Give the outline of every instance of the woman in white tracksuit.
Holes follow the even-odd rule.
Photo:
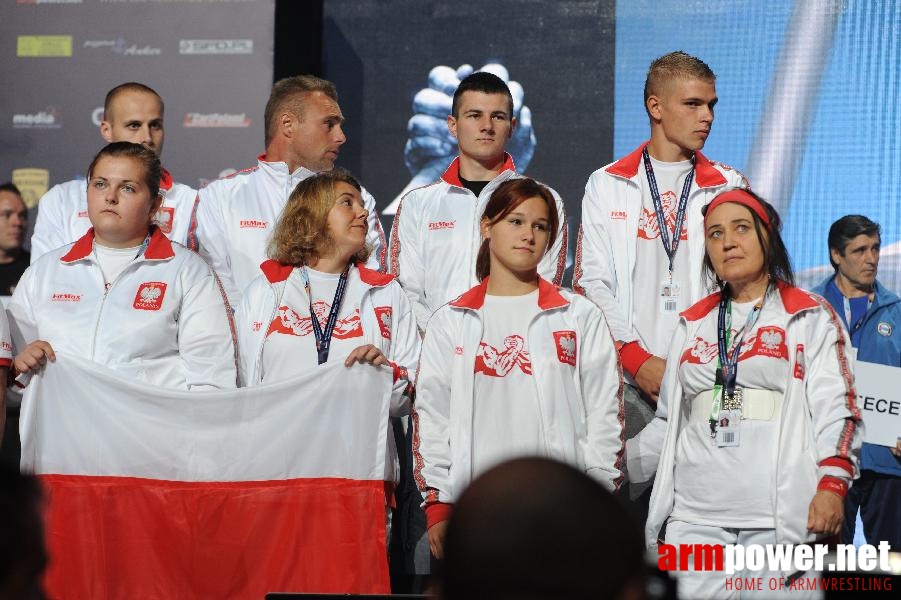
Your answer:
[[[8,307],[12,337],[17,353],[14,366],[20,374],[28,373],[55,359],[54,349],[85,357],[111,368],[128,378],[159,386],[183,390],[236,388],[237,374],[231,320],[216,277],[204,261],[181,245],[169,241],[151,222],[161,202],[159,191],[161,168],[156,153],[135,143],[117,142],[105,146],[89,165],[87,183],[88,213],[93,227],[79,240],[43,255],[23,274]]]
[[[423,495],[431,551],[441,559],[445,532],[453,503],[472,479],[498,462],[518,456],[539,455],[566,461],[594,477],[612,491],[622,482],[622,376],[616,349],[602,311],[585,298],[559,289],[539,277],[537,267],[556,236],[558,219],[554,198],[546,187],[530,179],[512,179],[500,185],[490,197],[481,219],[482,244],[478,255],[476,269],[480,284],[438,310],[429,321],[423,343],[414,412],[415,477]]]
[[[288,379],[303,371],[325,363],[342,362],[351,369],[355,364],[388,365],[394,370],[394,386],[389,414],[392,418],[409,414],[421,340],[410,303],[394,276],[373,271],[364,266],[370,251],[366,244],[368,211],[364,205],[358,180],[342,170],[332,170],[302,180],[293,191],[273,233],[268,260],[261,265],[262,274],[247,286],[235,315],[239,352],[239,371],[242,386],[256,386]],[[393,506],[393,489],[399,464],[390,426],[386,438],[386,503]]]
[[[842,500],[854,475],[861,434],[845,329],[825,300],[794,286],[791,265],[779,232],[779,217],[770,205],[748,190],[733,189],[716,196],[705,209],[706,267],[721,289],[684,311],[671,348],[656,417],[640,435],[627,443],[629,477],[641,482],[656,474],[646,529],[646,545],[656,546],[666,523],[665,544],[761,545],[801,544],[839,533],[843,517]],[[745,593],[725,585],[727,575],[722,571],[687,570],[672,573],[678,577],[681,598],[736,598]],[[804,573],[746,570],[728,577],[763,578],[765,595],[773,578],[786,587]]]

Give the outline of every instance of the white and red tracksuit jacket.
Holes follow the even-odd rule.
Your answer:
[[[33,235],[31,239],[31,259],[32,264],[45,253],[74,242],[84,235],[91,227],[87,209],[87,182],[83,180],[74,180],[55,185],[38,202],[38,212]],[[160,185],[160,190],[163,200],[154,220],[162,232],[170,239],[183,245],[187,244],[189,226],[196,196],[196,190],[185,185],[174,182],[169,172],[164,169]]]
[[[642,340],[633,321],[633,306],[659,294],[659,281],[648,280],[644,289],[633,289],[639,222],[643,206],[641,179],[646,176],[642,167],[642,154],[647,142],[627,156],[592,173],[586,185],[582,208],[582,219],[578,238],[573,279],[573,289],[589,298],[603,310],[613,335],[620,345]],[[696,152],[695,179],[690,190],[684,225],[688,234],[687,247],[680,246],[680,252],[689,252],[689,264],[696,275],[682,285],[689,296],[689,304],[696,302],[709,293],[704,273],[703,262],[705,252],[702,208],[721,192],[732,187],[749,187],[744,175],[730,167],[709,160],[701,152]],[[623,367],[633,375],[637,369],[632,360],[638,360],[638,366],[650,355],[645,352],[636,358],[623,354]]]
[[[244,290],[259,274],[259,266],[267,257],[267,243],[292,191],[299,183],[315,173],[301,166],[292,173],[285,162],[268,162],[262,154],[258,159],[258,165],[213,182],[198,192],[194,216],[192,220],[188,246],[199,251],[220,277],[232,308],[238,307]],[[384,272],[386,245],[373,197],[364,189],[362,193],[365,208],[369,211],[367,241],[372,250],[367,266]]]
[[[597,479],[610,491],[617,489],[623,480],[624,449],[622,436],[624,413],[621,370],[617,352],[603,313],[588,300],[540,279],[538,297],[540,311],[527,328],[527,340],[542,421],[537,428],[544,433],[548,456],[571,464]],[[472,479],[472,455],[479,450],[472,447],[472,433],[474,374],[477,351],[483,336],[482,308],[487,290],[488,279],[439,309],[429,322],[423,342],[413,415],[414,431],[414,476],[425,501],[424,505],[429,526],[446,519],[454,502]]]
[[[174,389],[223,389],[236,387],[237,376],[232,324],[219,283],[209,266],[193,252],[167,239],[158,228],[153,228],[145,251],[125,268],[106,291],[102,271],[93,254],[93,228],[73,244],[49,252],[25,271],[8,306],[13,342],[18,352],[35,340],[48,341],[54,349],[85,357],[119,372],[126,378]]]
[[[349,270],[347,286],[360,286],[363,290],[360,301],[360,320],[363,334],[358,345],[371,344],[379,348],[394,368],[394,386],[390,410],[391,417],[409,414],[413,393],[413,378],[417,370],[420,350],[420,338],[411,306],[400,286],[392,275],[378,272],[358,264]],[[235,314],[235,321],[238,340],[241,385],[247,387],[259,385],[262,379],[262,364],[263,350],[269,325],[275,319],[289,276],[296,275],[295,267],[270,260],[261,265],[262,274],[248,286]],[[395,481],[398,468],[394,437],[389,427],[387,438],[388,455],[394,460],[386,460],[386,481]],[[298,371],[318,365],[298,365]],[[351,368],[361,368],[365,365],[355,365]]]
[[[393,222],[390,246],[390,272],[395,274],[413,304],[420,330],[424,330],[429,317],[441,306],[458,296],[478,283],[475,271],[477,253],[481,243],[480,218],[493,191],[503,182],[522,175],[517,174],[511,157],[508,153],[501,173],[490,182],[477,197],[462,185],[459,176],[459,158],[455,158],[440,179],[429,185],[412,190],[402,198]],[[556,201],[559,223],[556,240],[539,265],[539,274],[557,285],[561,285],[566,263],[567,241],[567,224],[564,204],[558,194],[550,189]]]
[[[761,448],[761,459],[773,460],[771,470],[776,476],[773,486],[773,512],[777,543],[800,544],[815,540],[806,528],[809,505],[818,488],[831,489],[830,484],[842,485],[835,478],[850,480],[857,472],[857,462],[862,439],[862,424],[856,402],[849,337],[842,323],[826,300],[805,290],[780,284],[775,296],[784,312],[784,323],[758,323],[758,327],[769,325],[784,327],[784,341],[789,359],[789,376],[778,419],[779,427],[777,448]],[[719,293],[707,297],[683,312],[669,353],[655,418],[639,435],[627,442],[629,480],[643,482],[656,475],[645,532],[647,547],[655,547],[663,525],[673,508],[676,446],[681,431],[688,424],[691,399],[683,398],[679,372],[681,357],[706,319],[717,319]]]

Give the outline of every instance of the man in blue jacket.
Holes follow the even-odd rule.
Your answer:
[[[857,360],[901,368],[901,297],[881,285],[876,279],[881,241],[879,225],[862,215],[847,215],[832,224],[828,236],[831,264],[836,272],[813,290],[830,302],[848,329],[853,347],[857,349]],[[893,550],[901,550],[901,441],[894,448],[864,443],[861,452],[861,476],[852,486],[845,503],[845,521],[842,533],[842,542],[851,543],[854,537],[857,512],[859,508],[865,537],[870,544],[888,540]]]

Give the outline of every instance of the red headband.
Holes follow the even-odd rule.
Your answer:
[[[758,216],[768,229],[770,228],[770,219],[762,204],[752,195],[744,189],[734,189],[716,196],[706,207],[704,223],[706,228],[707,219],[714,209],[722,204],[729,202],[736,203],[745,206]]]

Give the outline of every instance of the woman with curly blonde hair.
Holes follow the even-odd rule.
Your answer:
[[[366,242],[368,210],[364,207],[359,182],[345,170],[336,170],[316,175],[301,182],[292,193],[275,229],[269,247],[269,259],[261,265],[262,274],[248,286],[236,313],[240,353],[240,376],[244,386],[253,386],[287,379],[304,370],[324,363],[341,360],[350,368],[355,362],[379,365],[392,364],[399,378],[406,380],[405,371],[414,374],[419,352],[419,338],[410,304],[394,277],[368,269],[363,264],[369,254]],[[397,412],[408,412],[408,398],[397,408]]]

